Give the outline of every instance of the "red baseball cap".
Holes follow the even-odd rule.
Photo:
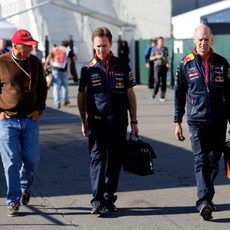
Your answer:
[[[18,30],[13,34],[13,35],[11,39],[12,43],[17,44],[33,45],[38,43],[38,41],[34,40],[32,36],[29,31],[22,29]]]

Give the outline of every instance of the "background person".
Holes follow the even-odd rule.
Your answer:
[[[155,38],[151,40],[151,45],[146,49],[145,54],[145,59],[146,67],[148,71],[149,78],[148,79],[148,88],[153,90],[155,81],[154,76],[154,61],[152,60],[150,60],[150,56],[153,51],[152,51],[155,47],[156,49],[157,43],[157,39]]]
[[[128,64],[129,62],[129,49],[128,42],[126,40],[122,40],[122,38],[120,34],[118,41],[118,58],[119,58],[127,62]]]
[[[84,136],[88,136],[89,140],[90,164],[90,172],[93,197],[91,201],[92,209],[92,214],[99,214],[103,211],[113,211],[117,210],[115,204],[117,197],[115,193],[117,190],[121,165],[122,156],[126,139],[128,120],[128,110],[130,115],[132,134],[138,134],[137,120],[136,115],[136,99],[133,87],[136,83],[132,72],[127,62],[115,57],[111,51],[112,41],[112,34],[106,27],[96,28],[92,35],[93,47],[95,51],[94,57],[87,65],[82,68],[79,83],[78,104],[82,125],[82,132]]]
[[[61,94],[61,90],[62,88],[62,92],[64,101],[64,106],[66,106],[70,104],[69,98],[68,83],[68,78],[67,71],[70,75],[70,60],[68,56],[70,51],[69,45],[69,41],[67,40],[62,40],[60,46],[54,47],[52,48],[52,52],[51,54],[47,56],[44,66],[46,70],[52,61],[52,75],[53,91],[54,105],[55,103],[57,109],[61,109],[61,99],[62,101]]]
[[[167,86],[167,73],[169,66],[169,57],[168,48],[164,46],[164,39],[163,37],[159,37],[157,41],[157,47],[153,49],[152,49],[150,57],[151,62],[152,61],[154,61],[154,72],[155,84],[152,97],[154,99],[156,96],[159,90],[160,85],[161,87],[161,92],[160,101],[165,101],[165,98]]]
[[[196,28],[193,40],[195,45],[193,52],[188,55],[183,59],[178,68],[175,89],[175,111],[174,122],[176,123],[175,130],[175,134],[178,140],[181,141],[185,140],[181,124],[183,116],[185,112],[185,105],[187,99],[187,120],[189,127],[191,138],[190,136],[195,165],[195,172],[197,184],[197,191],[198,199],[196,203],[197,208],[204,220],[208,220],[212,219],[212,213],[216,208],[212,201],[215,193],[214,186],[214,181],[219,170],[218,163],[223,151],[226,135],[227,120],[230,121],[230,90],[229,65],[227,60],[213,51],[211,47],[213,40],[211,29],[205,25],[201,25]]]
[[[74,83],[77,84],[78,84],[78,74],[76,66],[76,63],[78,59],[78,57],[76,53],[76,50],[75,53],[72,49],[71,51],[70,49],[69,54],[68,56],[70,60],[70,73],[73,78]]]
[[[31,53],[32,54],[36,56],[42,61],[43,59],[43,52],[38,48],[38,44],[36,44],[32,46],[33,49]]]
[[[10,51],[9,50],[7,47],[7,44],[5,39],[1,39],[0,42],[0,55],[4,54]]]

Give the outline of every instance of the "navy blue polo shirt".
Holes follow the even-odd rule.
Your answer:
[[[100,118],[107,118],[110,120],[114,120],[127,122],[127,111],[129,108],[129,102],[127,94],[127,89],[136,85],[135,79],[128,63],[112,55],[108,59],[107,64],[102,63],[96,56],[85,66],[81,70],[81,75],[79,81],[79,92],[87,92],[87,113],[89,119]]]

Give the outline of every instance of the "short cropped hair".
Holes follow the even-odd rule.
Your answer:
[[[108,39],[111,45],[112,43],[112,34],[108,28],[104,27],[98,27],[100,28],[96,28],[92,34],[92,41],[94,41],[94,38],[97,37],[101,37],[106,36]]]
[[[69,46],[69,41],[67,40],[62,40],[61,43],[62,46],[67,47]]]

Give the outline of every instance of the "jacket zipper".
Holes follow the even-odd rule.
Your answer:
[[[208,109],[207,107],[208,112],[207,110],[208,116],[208,121],[211,121],[212,116],[211,115],[211,101],[210,96],[209,83],[210,79],[209,78],[209,65],[208,60],[210,56],[210,54],[209,54],[205,57],[204,62],[205,60],[205,81],[207,90],[208,102]]]

